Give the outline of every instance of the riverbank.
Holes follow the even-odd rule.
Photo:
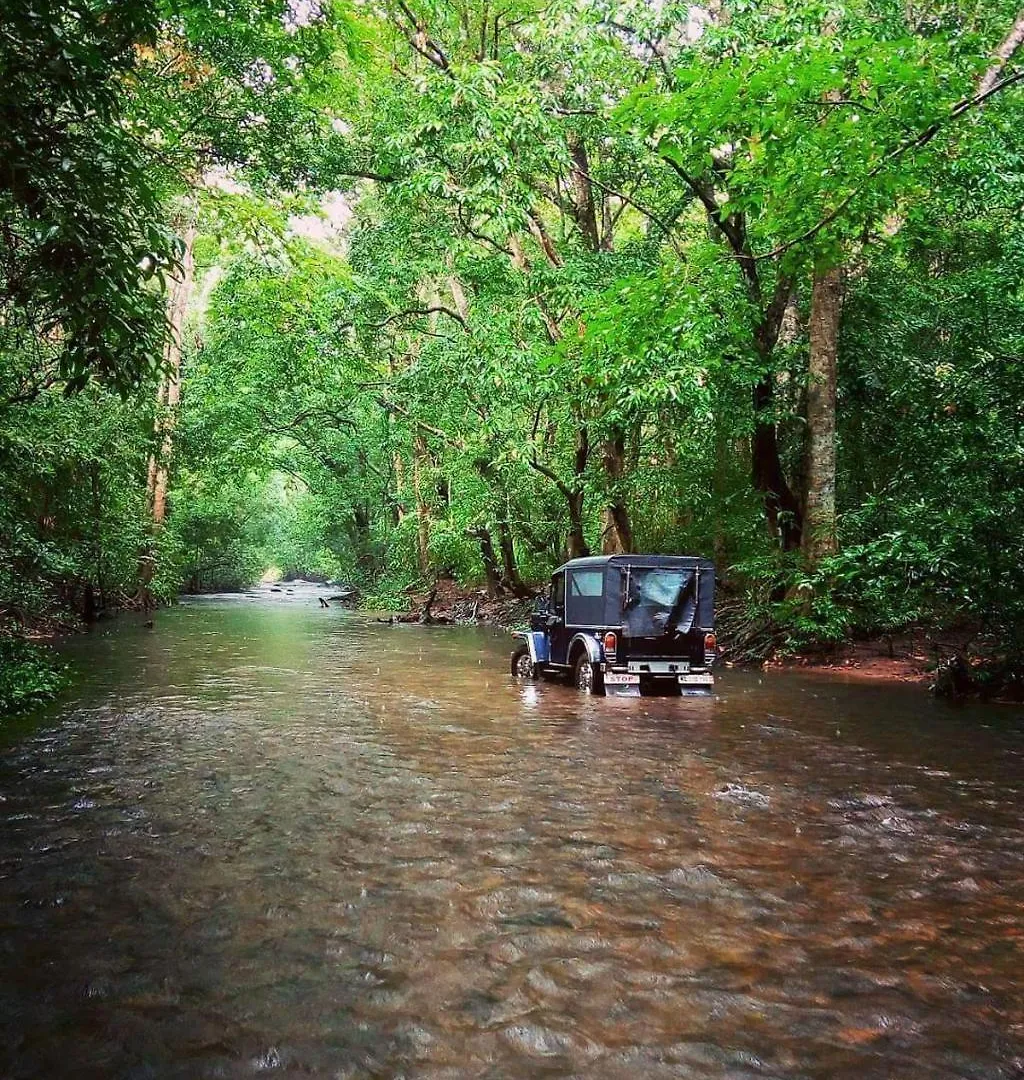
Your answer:
[[[407,591],[405,603],[399,608],[388,613],[387,619],[397,622],[417,622],[427,624],[483,624],[510,630],[523,627],[528,623],[534,604],[534,597],[490,596],[485,588],[464,587],[451,579],[441,579],[429,588],[414,588]]]
[[[808,649],[771,657],[762,664],[764,668],[792,669],[838,676],[859,681],[917,684],[940,696],[954,700],[976,698],[994,703],[1017,704],[1024,700],[1024,682],[1019,665],[1000,651],[997,643],[979,634],[976,629],[919,629],[899,635],[887,635],[866,640],[845,642],[827,649]]]
[[[951,630],[926,628],[827,645],[793,646],[779,627],[764,626],[761,650],[751,650],[749,624],[740,630],[740,607],[734,597],[720,612],[718,631],[721,665],[729,667],[801,671],[859,681],[913,684],[951,698],[980,697],[998,701],[1020,702],[1024,689],[1016,672],[974,628]],[[443,624],[484,624],[510,630],[527,625],[533,606],[533,598],[489,597],[486,589],[465,587],[445,578],[430,589],[410,589],[406,606],[388,616],[392,621]]]
[[[942,658],[924,637],[907,636],[895,638],[891,637],[844,643],[827,651],[813,650],[782,656],[772,656],[761,665],[766,668],[792,669],[837,675],[867,681],[885,681],[932,685]]]

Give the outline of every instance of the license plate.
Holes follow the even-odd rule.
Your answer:
[[[680,685],[714,685],[714,676],[711,674],[689,674],[687,675],[680,675],[678,679]]]
[[[640,680],[639,675],[624,673],[605,673],[604,678],[605,684],[614,685],[632,685],[639,684]]]

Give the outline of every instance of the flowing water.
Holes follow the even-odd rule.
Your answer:
[[[485,630],[388,626],[341,610],[322,611],[304,589],[258,599],[208,599],[159,614],[155,630],[127,626],[70,643],[83,674],[62,711],[0,747],[0,1077],[404,1077],[997,1078],[1024,1075],[1024,719],[1017,709],[941,708],[919,690],[725,671],[715,699],[587,700],[563,685],[516,685],[506,673],[509,638]]]

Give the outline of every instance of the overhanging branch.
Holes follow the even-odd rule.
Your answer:
[[[378,324],[370,324],[368,328],[379,331],[391,323],[403,318],[414,316],[419,317],[437,313],[446,315],[460,324],[465,331],[469,333],[469,326],[465,319],[457,312],[443,305],[433,305],[424,307],[410,308],[393,314]]]

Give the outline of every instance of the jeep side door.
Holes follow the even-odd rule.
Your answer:
[[[548,634],[550,645],[550,663],[555,664],[566,665],[569,637],[565,622],[565,571],[552,576],[550,610],[548,622]]]

